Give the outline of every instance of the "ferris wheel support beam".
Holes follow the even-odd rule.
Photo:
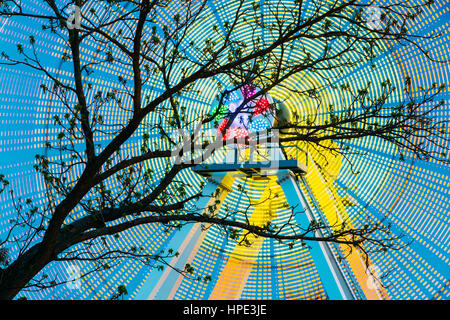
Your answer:
[[[218,180],[216,177],[221,174],[233,172],[249,177],[272,175],[276,175],[279,183],[290,207],[296,208],[300,208],[304,211],[296,214],[297,223],[306,228],[315,219],[306,196],[297,183],[302,183],[296,179],[296,174],[304,175],[307,171],[307,167],[302,164],[298,159],[286,159],[279,145],[277,146],[271,146],[269,161],[260,162],[248,161],[241,162],[236,158],[237,150],[230,150],[227,154],[228,161],[223,163],[205,164],[198,165],[193,169],[196,173],[209,178],[207,186]],[[323,285],[329,298],[333,300],[354,300],[356,298],[339,265],[328,243],[323,241],[308,241],[308,246]],[[315,237],[325,237],[321,231],[322,230],[315,230]],[[221,184],[216,182],[215,185]]]
[[[327,242],[323,241],[306,241],[310,249],[310,253],[312,257],[327,295],[332,300],[354,300],[355,298],[351,288],[344,276]],[[313,214],[306,197],[299,186],[295,176],[290,170],[279,170],[277,175],[279,179],[278,181],[284,193],[290,207],[295,208],[302,208],[304,212],[296,212],[295,217],[299,225],[307,228],[314,219]],[[319,228],[314,233],[316,237],[324,237]]]

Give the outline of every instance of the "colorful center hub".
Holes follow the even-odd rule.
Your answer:
[[[226,97],[224,105],[215,107],[212,114],[215,114],[215,119],[218,125],[217,130],[217,136],[225,140],[236,138],[244,138],[248,136],[250,132],[260,132],[268,129],[272,127],[274,119],[270,111],[273,100],[269,95],[265,94],[258,95],[261,89],[251,84],[246,84],[239,90],[234,90]],[[240,145],[239,147],[244,147]]]

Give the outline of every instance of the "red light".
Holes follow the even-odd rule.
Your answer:
[[[223,135],[222,139],[225,140],[226,140],[227,136],[227,134],[222,132],[224,131],[224,130],[227,125],[228,122],[227,119],[224,119],[219,126],[217,132],[217,136],[219,136],[219,137]]]
[[[265,98],[260,98],[256,103],[255,108],[254,106],[253,116],[256,116],[265,112],[269,109],[269,101]]]

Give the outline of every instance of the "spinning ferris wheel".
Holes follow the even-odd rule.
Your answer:
[[[270,130],[283,112],[282,104],[274,101],[272,97],[249,83],[236,90],[229,90],[226,95],[225,104],[212,110],[217,126],[217,135],[220,140],[235,139],[236,143],[227,144],[228,149],[222,159],[194,166],[193,171],[207,180],[202,192],[205,197],[200,198],[193,207],[198,208],[198,212],[214,216],[219,213],[221,202],[226,202],[226,194],[232,190],[234,182],[238,179],[245,179],[250,186],[253,181],[263,181],[267,184],[266,191],[274,187],[269,184],[274,181],[284,194],[286,205],[298,211],[294,216],[300,226],[308,226],[317,219],[322,222],[328,220],[321,211],[312,208],[317,202],[305,178],[309,167],[298,158],[299,147],[296,148],[296,157],[287,158],[286,147],[281,145],[276,138],[270,135]],[[340,249],[326,242],[307,241],[308,251],[318,272],[326,297],[336,300],[361,298],[362,294],[351,285],[357,281],[351,274],[348,265],[339,261]],[[190,250],[186,250],[174,263],[173,268],[154,284],[148,299],[168,299],[179,284],[180,276],[177,270],[181,270],[189,261]],[[179,237],[190,240],[185,246],[195,247],[203,240],[200,233],[191,234],[194,227],[183,229]],[[274,219],[255,210],[250,219],[259,224],[269,223]],[[254,238],[255,241],[249,245],[249,251],[259,255],[260,243]],[[332,228],[315,229],[314,236],[324,238],[324,234]],[[259,143],[260,132],[266,132],[266,139],[264,144]],[[306,164],[310,155],[305,151],[300,149]],[[245,281],[247,269],[243,267],[241,281]],[[210,208],[211,202],[217,199],[218,206],[214,206],[214,212]],[[167,246],[178,246],[178,238]],[[276,211],[271,206],[266,204],[267,211]],[[232,251],[231,255],[240,254]],[[239,295],[238,289],[234,294]]]

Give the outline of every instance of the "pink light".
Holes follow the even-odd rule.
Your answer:
[[[232,133],[233,137],[239,138],[248,136],[248,131],[246,129],[238,128],[234,128]]]
[[[241,89],[242,94],[244,97],[246,99],[253,96],[256,92],[256,87],[250,84],[246,84],[248,85],[244,85]]]

